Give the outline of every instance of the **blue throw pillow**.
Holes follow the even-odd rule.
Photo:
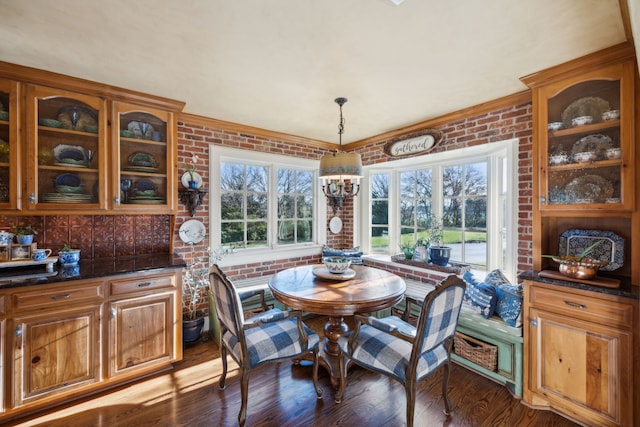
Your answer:
[[[497,297],[496,288],[489,284],[482,282],[478,282],[471,272],[467,272],[463,275],[463,279],[466,282],[465,299],[471,303],[472,307],[478,311],[484,318],[490,318],[495,312],[497,301]]]
[[[509,281],[499,269],[495,269],[486,275],[484,279],[484,283],[490,284],[497,288],[501,285],[507,284],[508,285],[512,285]]]
[[[521,286],[508,284],[509,285],[500,285],[497,289],[497,295],[498,299],[496,309],[497,314],[510,326],[514,327],[518,327],[522,326],[521,311],[523,299],[523,291]]]
[[[344,256],[350,259],[352,264],[357,265],[363,265],[362,257],[363,253],[358,246],[350,249],[337,249],[329,247],[324,244],[322,255],[323,257],[332,256]]]

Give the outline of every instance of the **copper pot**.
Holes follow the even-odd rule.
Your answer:
[[[608,261],[601,261],[587,258],[583,258],[579,262],[576,257],[554,257],[553,260],[559,263],[559,272],[568,277],[586,280],[590,279],[596,276],[598,269],[608,264]]]

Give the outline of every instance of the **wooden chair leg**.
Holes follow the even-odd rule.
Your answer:
[[[223,371],[219,380],[219,387],[220,391],[225,389],[225,384],[227,372],[227,357],[226,348],[224,344],[220,346],[221,352],[221,358],[223,367]]]
[[[413,427],[414,421],[415,404],[416,394],[416,384],[415,379],[407,379],[405,384],[406,402],[406,421],[407,427]]]
[[[444,411],[445,415],[449,416],[451,412],[451,404],[449,399],[447,390],[448,388],[448,383],[450,372],[450,358],[444,365],[444,370],[442,386],[442,394],[444,402],[445,407]]]
[[[241,367],[241,379],[240,383],[241,393],[241,404],[240,411],[238,417],[239,426],[243,427],[246,421],[247,406],[248,398],[249,367]]]
[[[317,399],[322,399],[322,390],[319,386],[318,382],[319,360],[318,353],[318,349],[316,348],[313,352],[313,381],[314,387],[316,391],[317,397]]]

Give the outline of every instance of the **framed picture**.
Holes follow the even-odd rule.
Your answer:
[[[31,250],[32,244],[27,244],[25,245],[11,245],[11,261],[20,260],[31,260]]]

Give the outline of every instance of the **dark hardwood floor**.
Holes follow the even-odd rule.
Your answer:
[[[230,360],[226,391],[219,391],[217,385],[221,370],[220,352],[213,342],[207,341],[186,348],[183,361],[177,363],[172,371],[103,393],[45,413],[36,414],[9,424],[15,426],[79,427],[90,426],[102,427],[135,426],[236,426],[240,396],[237,365]],[[405,425],[405,400],[403,387],[398,383],[378,374],[356,367],[349,371],[349,383],[342,404],[336,404],[333,399],[334,393],[327,374],[320,368],[320,382],[324,395],[322,400],[316,400],[311,379],[312,366],[299,366],[286,361],[268,364],[254,370],[250,378],[247,426],[268,426],[289,427],[312,426],[346,426],[365,427]],[[575,424],[549,411],[540,411],[528,408],[512,397],[506,388],[453,363],[449,384],[449,395],[453,405],[453,414],[448,418],[444,415],[441,394],[442,370],[419,384],[414,425],[427,427],[438,426],[524,426],[567,427]]]

